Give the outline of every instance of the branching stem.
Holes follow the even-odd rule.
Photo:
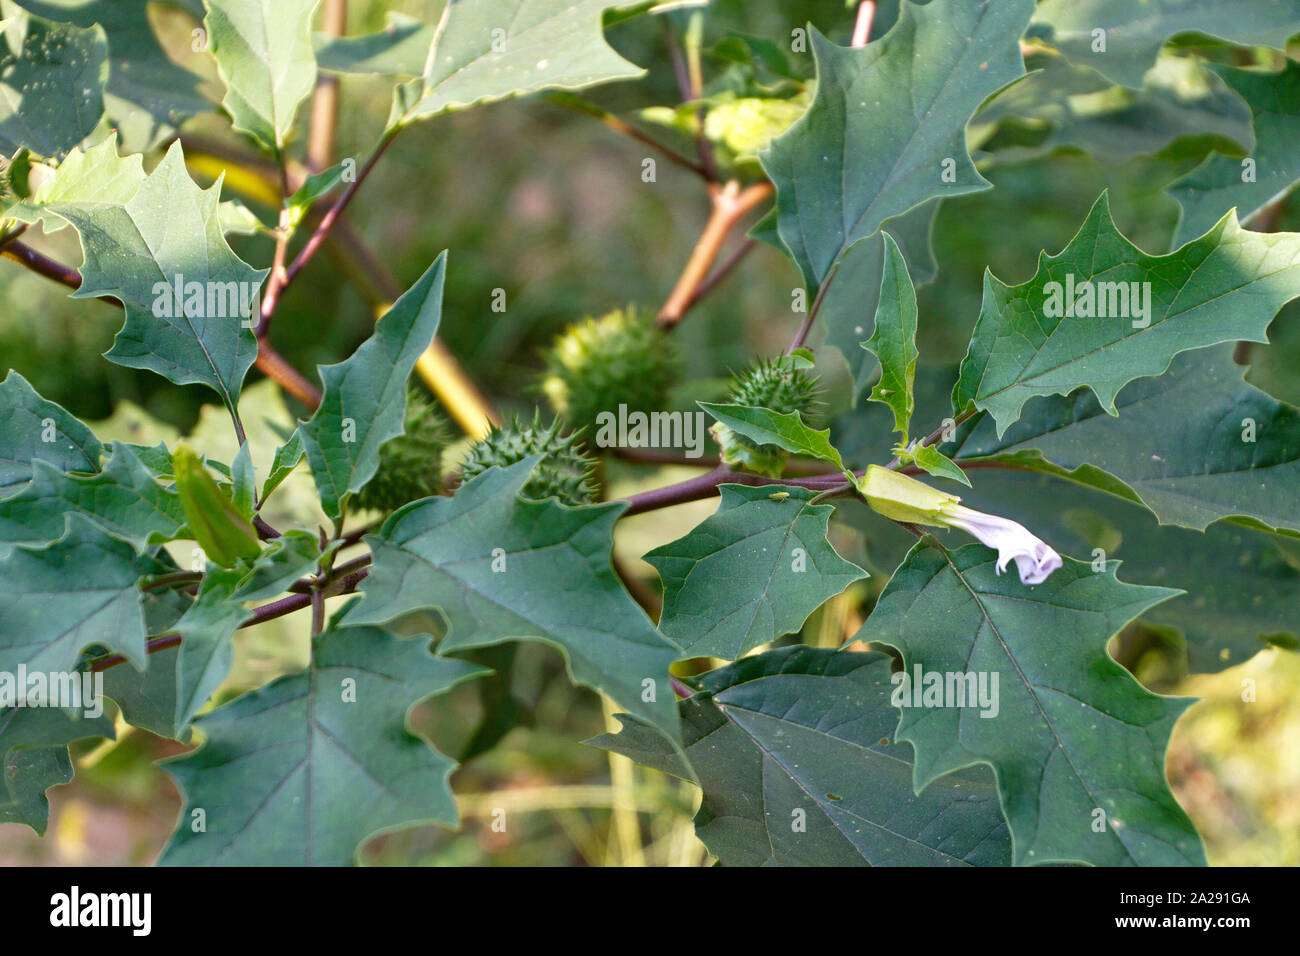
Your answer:
[[[378,145],[366,162],[323,218],[312,235],[288,268],[283,287],[288,287],[312,259],[328,237],[334,225],[342,215],[360,187],[391,144],[397,134],[395,130],[386,131]]]
[[[545,97],[553,104],[596,118],[606,126],[615,131],[655,150],[675,165],[688,170],[707,180],[708,176],[703,166],[691,160],[593,103],[569,93],[555,93]]]
[[[717,258],[726,239],[739,222],[773,193],[773,187],[768,181],[741,188],[739,181],[733,180],[723,186],[710,185],[712,212],[673,291],[658,314],[657,321],[661,328],[672,328],[702,295],[701,289],[709,277],[709,269]],[[712,286],[721,280],[715,277]]]
[[[327,575],[323,585],[306,593],[292,593],[285,597],[254,609],[249,619],[240,625],[240,629],[254,626],[295,612],[313,604],[314,597],[319,594],[322,598],[355,592],[357,585],[368,575],[370,558],[366,556],[339,566]],[[146,644],[147,653],[152,654],[180,644],[183,640],[179,632],[168,632],[149,639]],[[99,672],[126,662],[127,658],[120,655],[112,655],[94,661],[90,668],[92,672]],[[145,586],[149,589],[160,586],[160,577]],[[303,583],[295,582],[291,589]]]

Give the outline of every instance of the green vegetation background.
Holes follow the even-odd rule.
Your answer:
[[[707,215],[707,200],[697,179],[661,160],[656,183],[641,182],[643,147],[586,118],[536,98],[453,114],[403,133],[351,207],[350,220],[402,282],[414,280],[441,249],[451,249],[441,334],[472,375],[507,412],[535,405],[541,350],[568,322],[634,302],[654,310],[667,297]],[[513,686],[521,722],[493,751],[470,761],[453,780],[466,820],[460,834],[425,827],[375,839],[366,850],[367,862],[431,864],[702,864],[709,861],[690,824],[696,790],[577,743],[606,726],[598,698],[568,686],[558,656],[528,645],[514,659]],[[1199,161],[1199,155],[1171,151],[1111,166],[1071,150],[984,169],[995,190],[942,204],[934,234],[938,280],[920,290],[922,363],[936,366],[959,360],[978,312],[984,268],[1013,284],[1032,276],[1039,251],[1064,247],[1102,188],[1109,188],[1118,225],[1143,248],[1164,252],[1173,233],[1178,207],[1159,190]],[[1176,793],[1206,838],[1212,863],[1249,865],[1300,865],[1300,657],[1271,651],[1213,678],[1179,679],[1157,650],[1125,660],[1160,691],[1203,696],[1174,733],[1168,765]],[[16,367],[44,394],[100,427],[101,436],[153,441],[187,435],[205,451],[221,449],[226,426],[199,388],[177,389],[160,378],[102,360],[122,319],[119,311],[67,298],[66,291],[7,262],[0,267],[0,375]],[[143,732],[131,732],[115,744],[82,744],[75,783],[52,791],[52,825],[44,841],[17,825],[0,825],[0,864],[140,864],[155,860],[180,808],[175,787],[151,762],[181,748]],[[788,308],[797,273],[779,253],[762,246],[677,329],[689,379],[717,380],[755,356],[783,348],[796,320]],[[272,337],[279,350],[302,371],[343,358],[368,334],[373,316],[347,276],[354,264],[322,256],[282,302]],[[617,114],[677,101],[661,29],[643,17],[608,32],[614,47],[652,72],[644,82],[597,88],[590,97]],[[853,19],[842,3],[714,0],[712,28],[780,38],[810,19],[837,42],[847,42]],[[238,636],[238,665],[226,687],[229,695],[304,664],[294,623],[278,623]],[[339,155],[365,155],[387,114],[390,84],[384,78],[343,79]],[[1259,383],[1290,402],[1300,401],[1300,310],[1291,307],[1273,323],[1273,345],[1257,356]],[[449,754],[464,745],[481,716],[475,692],[463,688],[420,711],[420,726]],[[626,524],[619,551],[630,558],[683,533],[714,507],[706,502]],[[391,9],[434,21],[440,0],[353,1],[348,32],[377,31]],[[813,616],[803,640],[835,646],[868,595],[855,591]],[[246,397],[263,421],[250,425],[254,443],[275,441],[267,421],[287,422],[300,411],[263,382]],[[671,480],[676,473],[610,470],[616,493]],[[236,240],[236,250],[255,266],[270,263],[269,239]],[[161,14],[157,24],[176,50],[186,50],[189,24]],[[851,531],[835,543],[849,559],[868,566],[867,543]],[[64,262],[80,261],[69,229],[43,246]],[[505,834],[491,829],[491,811],[505,807],[512,823]],[[229,133],[210,117],[193,129],[231,142]],[[1257,680],[1257,699],[1277,705],[1241,701],[1244,678]],[[497,288],[507,292],[507,312],[490,309]]]

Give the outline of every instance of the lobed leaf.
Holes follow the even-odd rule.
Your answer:
[[[1300,529],[1300,410],[1275,400],[1242,380],[1245,369],[1232,361],[1233,346],[1227,344],[1178,355],[1164,375],[1130,382],[1116,397],[1117,418],[1106,414],[1094,397],[1084,391],[1069,397],[1036,398],[1027,403],[1022,418],[1000,437],[986,418],[949,450],[966,461],[1001,462],[1010,466],[1048,472],[1140,502],[1152,510],[1161,521],[1201,531],[1219,518],[1250,518],[1272,528]]]
[[[113,722],[105,716],[89,717],[84,712],[57,708],[11,708],[0,710],[0,773],[4,784],[0,791],[0,823],[19,823],[31,827],[39,836],[44,834],[48,823],[49,805],[45,794],[51,787],[70,782],[73,777],[73,768],[67,745],[79,739],[100,736],[112,739],[115,735]]]
[[[62,472],[78,472],[91,473],[99,471],[103,447],[91,430],[59,405],[43,398],[18,371],[10,370],[0,385],[0,492],[10,491],[32,479],[38,460]]]
[[[210,109],[198,88],[201,77],[173,62],[155,34],[149,15],[150,0],[20,0],[20,5],[35,14],[84,28],[101,27],[108,41],[109,72],[104,102],[107,117],[130,153],[144,152],[161,144],[186,118]],[[190,14],[202,16],[201,1],[183,0]]]
[[[0,33],[0,150],[9,155],[24,147],[44,157],[63,157],[95,130],[104,112],[104,90],[109,73],[107,40],[103,29],[96,25],[84,29],[32,15],[21,8],[8,6]]]
[[[453,110],[546,89],[580,89],[608,81],[640,77],[645,71],[620,56],[604,41],[601,16],[605,9],[619,5],[605,0],[462,0],[447,4],[425,64],[422,79],[399,89],[389,127],[395,127]]]
[[[0,620],[0,671],[14,673],[20,663],[30,670],[74,672],[85,648],[100,645],[142,667],[145,661],[146,635],[137,580],[152,569],[153,561],[137,555],[132,545],[105,532],[82,516],[71,514],[62,538],[43,547],[16,546],[0,556],[0,602],[6,609]]]
[[[6,217],[29,223],[40,222],[46,232],[54,232],[67,224],[65,219],[52,211],[52,205],[68,203],[124,205],[132,199],[147,177],[143,170],[142,155],[118,156],[116,135],[110,135],[88,149],[74,148],[59,164],[53,175],[37,187],[30,198],[5,210]]]
[[[310,465],[326,515],[337,521],[341,517],[347,496],[361,489],[374,475],[379,466],[379,450],[385,442],[403,434],[407,378],[435,335],[440,321],[446,258],[445,251],[378,322],[374,333],[344,362],[318,368],[324,385],[323,399],[311,419],[298,427],[297,435]],[[286,467],[291,446],[277,465]]]
[[[1175,35],[1195,32],[1243,45],[1269,46],[1278,50],[1284,49],[1288,38],[1300,31],[1300,4],[1295,0],[1236,0],[1228,5],[1216,0],[1100,0],[1042,0],[1035,13],[1031,31],[1042,35],[1074,63],[1091,67],[1117,83],[1134,88],[1142,86],[1143,77],[1163,45]]]
[[[103,471],[90,475],[67,475],[56,466],[36,459],[31,482],[15,495],[0,500],[0,555],[15,544],[34,545],[49,543],[63,535],[67,514],[78,514],[142,550],[146,544],[155,544],[181,537],[186,530],[186,517],[176,490],[162,486],[129,446],[116,441]]]
[[[863,339],[872,335],[874,317],[880,306],[879,296],[884,282],[884,245],[873,241],[864,241],[856,244],[845,254],[837,270],[835,282],[829,285],[820,305],[817,322],[825,331],[825,342],[843,352],[853,375],[852,404],[856,406],[861,393],[875,380],[879,366],[872,353],[861,348]],[[919,287],[931,282],[938,271],[931,244],[934,225],[941,203],[936,199],[917,207],[886,224],[883,230],[895,240],[909,269],[910,278]],[[777,248],[784,250],[777,237]]]
[[[1064,395],[1085,384],[1095,393],[1103,409],[1114,416],[1116,395],[1130,380],[1163,373],[1178,353],[1235,340],[1267,342],[1266,327],[1283,304],[1300,294],[1300,235],[1285,233],[1262,235],[1243,230],[1231,213],[1206,234],[1167,256],[1150,256],[1140,250],[1117,231],[1104,193],[1070,243],[1058,256],[1041,255],[1036,275],[1022,285],[1007,286],[986,272],[983,304],[953,394],[953,408],[961,411],[971,406],[991,412],[1001,435],[1019,418],[1025,402],[1037,395]],[[1073,306],[1092,296],[1091,315],[1078,315]]]
[[[723,865],[846,866],[875,865],[913,866],[1006,865],[1011,857],[1010,837],[1001,815],[992,775],[975,767],[945,776],[919,796],[911,791],[913,757],[910,745],[890,743],[898,713],[891,705],[890,658],[879,653],[854,653],[797,646],[769,651],[705,675],[703,691],[680,704],[688,767],[655,731],[629,715],[620,715],[623,731],[594,738],[590,743],[699,784],[704,798],[695,819],[697,834]]]
[[[983,100],[1024,73],[1018,42],[1033,9],[1033,0],[1001,0],[995,3],[972,3],[967,0],[934,0],[923,6],[903,0],[897,22],[886,36],[861,48],[841,48],[810,28],[817,69],[817,88],[811,108],[762,155],[763,166],[776,187],[779,235],[811,291],[820,289],[852,245],[875,234],[886,222],[936,197],[950,197],[990,188],[974,167],[965,145],[965,125]]]
[[[1165,749],[1175,721],[1192,700],[1164,698],[1148,692],[1105,652],[1108,639],[1136,616],[1180,592],[1121,583],[1114,575],[1119,562],[1108,562],[1103,573],[1070,558],[1042,584],[1027,588],[1013,574],[997,575],[995,553],[976,543],[949,552],[928,538],[918,543],[895,573],[857,639],[882,642],[898,649],[917,690],[907,693],[897,736],[916,747],[915,787],[919,791],[948,772],[976,764],[992,766],[1012,836],[1014,864],[1085,863],[1096,865],[1205,865],[1204,851],[1194,827],[1170,792],[1164,774]],[[984,675],[989,688],[997,675],[995,714],[947,699],[915,706],[927,675],[939,675],[940,687],[949,685],[948,676]]]
[[[440,652],[495,645],[510,640],[535,640],[559,649],[575,682],[604,692],[625,708],[675,737],[678,724],[667,673],[680,650],[658,631],[625,590],[611,566],[613,528],[626,503],[570,508],[552,498],[538,502],[518,497],[540,456],[533,456],[507,468],[490,468],[458,489],[454,498],[429,498],[406,505],[388,518],[378,532],[365,538],[375,559],[370,573],[360,585],[365,597],[346,616],[349,624],[385,624],[416,611],[437,609],[449,625]]]
[[[311,22],[319,0],[204,0],[207,11],[205,20],[211,51],[227,89],[223,102],[236,129],[249,133],[278,154],[286,144],[299,106],[311,93],[316,83],[316,64],[311,34]]]
[[[177,828],[160,861],[161,865],[311,865],[340,866],[354,864],[362,841],[377,832],[431,821],[452,827],[457,821],[457,808],[447,781],[455,763],[408,729],[409,714],[414,705],[484,671],[469,664],[431,655],[424,637],[405,640],[378,628],[333,626],[316,639],[311,666],[239,697],[195,721],[207,739],[199,749],[163,765],[183,791],[185,802]],[[204,829],[193,829],[191,810],[205,812]]]
[[[50,209],[73,224],[80,235],[86,258],[80,269],[82,284],[73,297],[84,298],[111,294],[126,306],[126,322],[105,357],[123,366],[153,370],[176,384],[202,383],[215,390],[229,409],[235,409],[242,382],[258,351],[249,316],[242,308],[244,299],[254,303],[267,270],[254,270],[235,255],[225,241],[218,215],[219,182],[205,192],[188,177],[180,144],[176,142],[127,204],[54,203]],[[179,280],[187,290],[194,283],[202,292],[202,302],[176,301],[172,291]]]
[[[1205,232],[1233,207],[1245,223],[1271,202],[1290,192],[1300,178],[1300,164],[1290,147],[1300,133],[1300,66],[1290,60],[1279,73],[1265,73],[1212,66],[1215,73],[1250,106],[1255,142],[1246,160],[1214,153],[1192,171],[1166,188],[1182,209],[1174,244],[1180,245]]]
[[[1210,138],[1217,149],[1249,148],[1253,142],[1250,111],[1238,96],[1215,78],[1200,58],[1162,53],[1137,90],[1118,87],[1090,68],[1074,65],[1059,56],[1045,56],[1035,63],[1036,70],[989,101],[970,122],[969,137],[973,150],[989,142],[999,132],[1027,125],[1042,133],[1029,143],[993,144],[992,159],[999,163],[1016,163],[1049,156],[1061,149],[1083,150],[1107,165],[1120,165],[1139,157],[1161,154],[1183,137]]]
[[[1141,620],[1156,627],[1174,629],[1181,634],[1189,669],[1195,673],[1214,673],[1242,663],[1271,645],[1300,650],[1300,565],[1287,550],[1294,540],[1221,520],[1201,532],[1159,523],[1145,507],[1081,485],[1066,487],[1048,474],[1020,471],[986,470],[964,502],[983,511],[1013,514],[1063,553],[1090,554],[1095,560],[1120,559],[1127,575],[1136,582],[1162,585],[1187,592],[1147,609]]]
[[[816,493],[805,488],[769,485],[758,488],[724,483],[717,511],[685,536],[648,552],[643,558],[659,572],[665,595],[658,629],[691,657],[713,656],[733,660],[785,634],[796,633],[813,610],[867,574],[838,555],[827,538],[831,506],[810,504]]]
[[[895,431],[907,439],[914,406],[914,388],[916,365],[919,355],[915,341],[918,314],[915,289],[909,276],[906,263],[895,240],[886,232],[883,237],[885,247],[882,272],[882,280],[872,336],[860,345],[876,356],[881,366],[881,376],[868,398],[887,405],[893,413]]]

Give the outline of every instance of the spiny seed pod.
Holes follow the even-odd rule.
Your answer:
[[[815,406],[819,380],[799,366],[794,357],[758,361],[736,377],[727,399],[728,404],[762,407],[784,414],[795,412],[807,413]],[[721,423],[716,423],[710,430],[720,447],[722,459],[728,466],[771,477],[780,477],[788,454],[777,445],[756,443]]]
[[[586,429],[585,434],[594,436],[600,412],[618,413],[621,404],[629,411],[651,412],[664,409],[668,390],[678,378],[678,355],[650,317],[631,306],[596,318],[588,318],[570,325],[554,342],[546,357],[548,370],[541,387],[555,412],[576,430]]]
[[[378,471],[353,499],[355,505],[388,513],[409,502],[442,493],[443,487],[441,461],[443,452],[453,437],[451,426],[438,408],[419,391],[412,390],[408,393],[404,423],[405,434],[387,442],[381,447]]]
[[[744,97],[720,103],[708,111],[704,125],[704,134],[709,140],[724,144],[735,156],[738,161],[751,160],[770,145],[771,140],[785,132],[807,109],[811,97],[806,92],[792,99]]]
[[[526,425],[513,418],[506,427],[493,429],[488,436],[472,447],[462,467],[462,480],[468,482],[491,466],[506,467],[536,454],[545,454],[520,492],[523,497],[539,501],[553,496],[570,505],[590,504],[597,493],[590,479],[596,462],[574,448],[576,434],[561,435],[561,422],[557,420],[544,429],[536,412],[532,424]]]

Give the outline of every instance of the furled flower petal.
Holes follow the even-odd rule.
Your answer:
[[[1062,566],[1062,559],[1053,549],[1017,522],[957,505],[952,505],[942,509],[947,524],[966,531],[988,546],[998,551],[997,571],[1000,575],[1011,559],[1016,562],[1022,583],[1032,585],[1041,583],[1055,570]]]
[[[958,528],[966,531],[988,546],[998,550],[997,573],[1001,573],[1012,559],[1016,562],[1022,583],[1032,585],[1041,583],[1055,570],[1062,566],[1062,559],[1055,551],[1017,522],[961,506],[959,497],[942,492],[912,478],[881,466],[871,465],[858,484],[858,490],[873,510],[895,521],[912,524]]]

